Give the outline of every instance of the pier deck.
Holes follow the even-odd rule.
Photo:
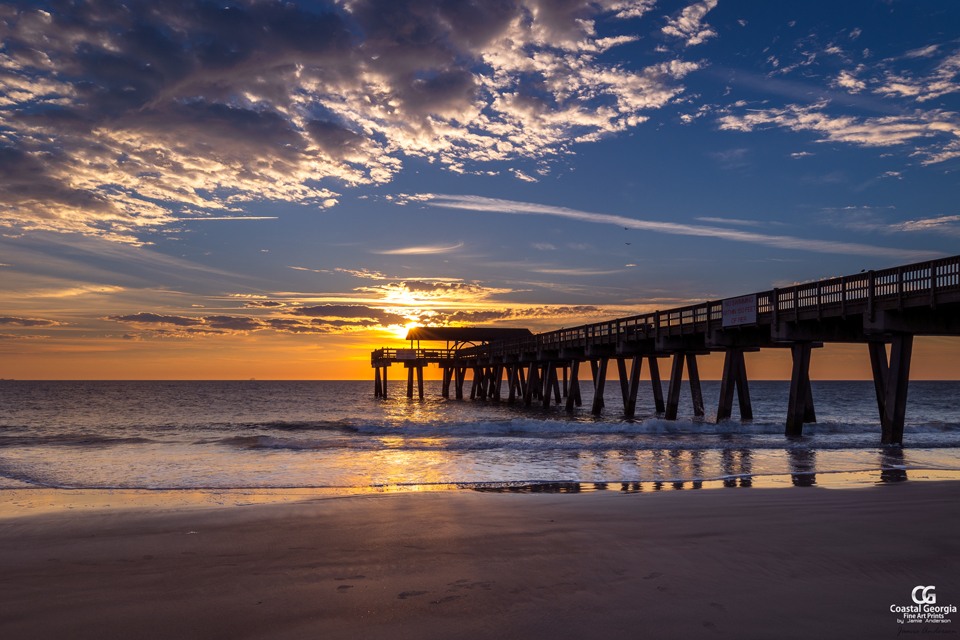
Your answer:
[[[372,353],[371,364],[376,370],[375,395],[386,396],[386,370],[392,363],[403,363],[408,369],[407,396],[413,397],[414,371],[419,382],[419,397],[423,398],[422,367],[435,362],[443,371],[442,395],[449,397],[452,383],[456,399],[462,399],[467,370],[473,374],[470,398],[501,400],[504,377],[507,382],[507,400],[548,405],[564,401],[568,411],[580,405],[580,365],[588,361],[594,393],[591,411],[601,414],[609,360],[616,363],[626,417],[634,416],[641,366],[646,359],[650,374],[656,411],[668,419],[676,419],[683,371],[687,370],[695,416],[704,414],[696,356],[716,352],[725,352],[717,420],[731,418],[734,394],[738,400],[741,421],[753,418],[743,353],[768,348],[790,348],[793,362],[785,431],[788,436],[801,436],[803,424],[817,421],[808,373],[812,351],[826,343],[866,343],[873,371],[883,444],[901,444],[914,335],[960,336],[960,255],[941,259],[802,284],[516,338],[484,340],[470,347],[459,343],[444,349],[380,349]],[[667,396],[663,398],[658,359],[672,357]]]

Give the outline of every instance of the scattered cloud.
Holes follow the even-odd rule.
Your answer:
[[[415,0],[288,3],[241,0],[219,5],[200,0],[173,0],[160,11],[149,0],[106,0],[93,4],[59,3],[49,12],[30,3],[14,3],[0,14],[0,205],[0,225],[24,231],[47,230],[91,235],[138,245],[145,230],[184,222],[266,220],[274,216],[237,216],[240,206],[253,201],[287,201],[327,208],[337,205],[342,189],[390,182],[408,158],[425,158],[461,174],[486,163],[525,159],[541,161],[571,153],[571,147],[636,127],[683,92],[682,78],[701,65],[675,58],[637,69],[598,58],[637,37],[601,34],[599,24],[640,18],[654,6],[654,0],[593,0],[463,3]],[[691,44],[714,35],[701,21],[715,0],[688,7],[668,25]],[[520,180],[536,179],[515,170]]]
[[[685,46],[692,46],[700,44],[710,38],[714,37],[718,34],[704,21],[705,15],[717,5],[717,0],[703,0],[685,8],[675,17],[669,18],[666,25],[662,28],[662,32],[667,35],[683,39]]]
[[[902,233],[933,233],[952,236],[960,236],[960,215],[952,214],[896,221],[889,220],[889,212],[866,206],[849,206],[837,209],[827,209],[822,212],[821,221],[836,227],[861,232],[881,233],[887,235]]]
[[[468,195],[453,195],[431,194],[424,202],[429,206],[451,209],[524,215],[545,215],[598,224],[614,225],[627,228],[676,235],[707,237],[761,245],[783,249],[846,255],[868,255],[907,259],[928,259],[941,254],[928,251],[893,248],[830,240],[812,239],[778,235],[769,235],[748,231],[711,226],[636,219],[618,215],[587,212],[568,208]]]
[[[39,318],[32,318],[8,316],[0,316],[0,326],[13,327],[36,328],[42,328],[60,326],[63,324],[54,320]]]
[[[837,142],[869,147],[885,147],[914,143],[916,153],[924,164],[937,163],[960,155],[960,122],[953,113],[938,110],[918,111],[905,115],[862,117],[828,114],[829,102],[821,101],[810,105],[788,105],[784,107],[749,110],[741,113],[729,113],[718,119],[720,130],[748,132],[771,127],[779,127],[798,132],[813,132],[823,142]]]
[[[525,173],[519,169],[511,169],[511,173],[513,174],[515,178],[524,182],[533,183],[540,182],[537,178],[531,176]]]

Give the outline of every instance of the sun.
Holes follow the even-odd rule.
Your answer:
[[[405,325],[390,325],[389,329],[396,335],[396,337],[404,341],[409,330],[415,327],[420,326],[418,323],[410,321]]]

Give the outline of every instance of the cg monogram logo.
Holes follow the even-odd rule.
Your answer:
[[[912,592],[912,599],[917,604],[935,604],[936,602],[935,586],[916,586]],[[918,592],[920,592],[920,596],[918,597]]]

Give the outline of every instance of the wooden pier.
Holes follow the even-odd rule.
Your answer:
[[[730,419],[736,393],[741,420],[753,419],[744,353],[769,348],[790,348],[793,362],[785,429],[786,436],[801,436],[803,424],[817,421],[808,371],[812,353],[826,343],[866,343],[872,368],[883,444],[902,444],[913,336],[960,336],[960,255],[931,261],[819,281],[538,334],[498,337],[485,328],[446,329],[459,339],[442,349],[380,349],[372,353],[371,363],[375,370],[375,395],[387,396],[387,369],[398,362],[407,368],[407,396],[412,398],[415,376],[421,400],[423,396],[423,367],[433,362],[442,368],[442,396],[463,399],[467,371],[472,372],[470,399],[501,401],[506,381],[506,401],[546,406],[563,403],[569,412],[581,405],[580,365],[589,362],[593,396],[592,413],[601,414],[609,362],[615,360],[626,418],[635,416],[641,369],[645,360],[650,374],[656,412],[671,421],[677,417],[683,371],[686,367],[695,416],[705,415],[696,356],[717,352],[725,354],[716,420]],[[658,359],[672,358],[667,394],[663,396]],[[411,343],[422,338],[411,332]]]

